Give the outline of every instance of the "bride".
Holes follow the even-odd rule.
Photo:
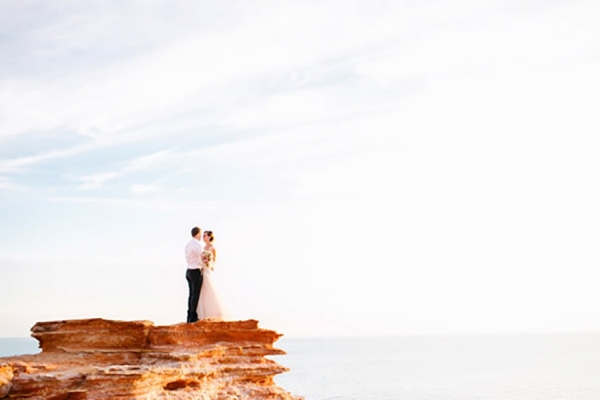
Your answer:
[[[212,243],[214,239],[212,231],[205,231],[203,235],[203,240],[205,244],[202,256],[202,271],[203,279],[199,301],[197,311],[199,320],[205,320],[222,321],[227,319],[227,313],[224,307],[220,296],[215,286],[213,275],[217,252]]]

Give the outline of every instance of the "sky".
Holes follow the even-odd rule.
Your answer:
[[[88,318],[148,320],[160,325],[185,322],[187,295],[183,249],[194,225],[214,232],[218,255],[215,278],[224,300],[235,319],[258,319],[261,326],[291,337],[326,336],[600,331],[600,294],[596,272],[600,264],[600,117],[600,4],[596,1],[288,1],[52,1],[2,0],[0,10],[0,337],[25,337],[37,321]]]

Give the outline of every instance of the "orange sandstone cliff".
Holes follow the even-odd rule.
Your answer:
[[[224,322],[201,321],[191,324],[184,323],[166,326],[155,326],[151,321],[118,321],[98,319],[37,322],[32,329],[32,336],[38,340],[42,352],[38,354],[0,358],[0,399],[58,400],[69,399],[299,399],[275,384],[273,376],[289,370],[264,356],[286,354],[281,350],[274,348],[273,344],[281,335],[273,331],[259,328],[256,320]]]

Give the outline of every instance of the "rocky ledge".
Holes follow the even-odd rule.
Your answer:
[[[39,354],[0,358],[0,399],[46,399],[287,399],[299,399],[276,385],[272,377],[289,370],[264,356],[286,354],[281,350],[274,348],[273,344],[281,335],[273,331],[259,328],[256,320],[225,322],[200,321],[192,324],[185,323],[166,326],[155,326],[151,321],[117,321],[101,319],[37,322],[32,329],[32,336],[37,339],[42,350]]]

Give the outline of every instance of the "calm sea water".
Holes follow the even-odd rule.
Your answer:
[[[32,338],[0,338],[0,357],[4,357],[16,355],[27,354],[35,354],[40,352],[40,349],[38,347],[38,341]]]
[[[473,336],[427,336],[301,339],[283,337],[275,344],[289,354],[270,357],[282,365],[289,367],[292,371],[276,376],[276,382],[286,390],[310,400],[383,400],[387,399],[426,400],[471,400],[478,399],[511,400],[549,400],[553,399],[578,400],[600,400],[600,333],[573,334]],[[30,338],[0,339],[0,356],[38,353],[37,341]]]
[[[292,370],[275,378],[278,384],[294,394],[303,395],[308,400],[382,400],[386,399],[425,400],[473,400],[478,399],[511,400],[548,400],[552,399],[579,400],[600,400],[600,333],[590,334],[506,335],[491,336],[437,336],[301,339],[281,339],[275,344],[289,354],[272,358]]]

